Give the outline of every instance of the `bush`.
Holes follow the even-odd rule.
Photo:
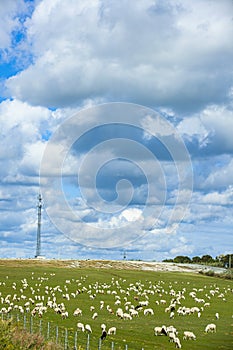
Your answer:
[[[23,330],[16,326],[12,325],[12,319],[7,321],[0,321],[0,349],[9,350],[30,350],[28,349],[37,350],[58,350],[62,349],[60,346],[51,342],[46,342],[43,337],[37,334],[31,334],[24,330]]]

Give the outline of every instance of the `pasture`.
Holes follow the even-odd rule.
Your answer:
[[[90,324],[92,331],[90,338],[90,349],[97,349],[98,341],[101,335],[101,324],[105,324],[107,328],[116,327],[116,334],[109,335],[102,343],[101,349],[111,349],[111,342],[115,344],[114,349],[125,349],[125,343],[133,350],[175,349],[175,343],[169,341],[169,337],[164,335],[154,336],[154,327],[163,325],[168,326],[172,325],[177,329],[179,338],[183,349],[233,349],[233,281],[192,273],[151,271],[136,269],[122,268],[123,264],[113,268],[106,263],[105,268],[98,268],[98,263],[91,262],[83,267],[74,266],[71,262],[23,260],[0,260],[0,312],[5,315],[6,313],[33,316],[34,325],[38,325],[41,319],[45,325],[48,320],[51,325],[56,325],[72,332],[77,331],[77,323]],[[86,344],[87,333],[78,330],[78,344]],[[183,331],[192,331],[195,335],[197,340],[183,340]],[[216,324],[217,333],[205,333],[205,326],[211,323]],[[121,317],[116,315],[119,309],[131,317]],[[82,315],[74,316],[75,309],[81,309]],[[145,309],[152,309],[153,313],[144,314]],[[169,309],[171,305],[175,305],[172,315]],[[94,312],[98,315],[93,318]],[[143,302],[145,306],[139,307]],[[219,318],[215,318],[218,312]]]

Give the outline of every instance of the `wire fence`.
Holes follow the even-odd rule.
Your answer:
[[[88,334],[81,332],[76,331],[72,328],[69,329],[55,325],[53,322],[45,321],[42,319],[34,318],[33,316],[25,314],[21,314],[1,313],[1,320],[11,320],[18,325],[28,332],[38,334],[44,337],[44,339],[48,340],[60,345],[64,350],[105,350],[130,350],[130,348],[127,344],[119,345],[112,341],[110,343],[102,342],[101,338],[97,339],[92,337],[88,332]],[[144,347],[139,349],[144,350]]]

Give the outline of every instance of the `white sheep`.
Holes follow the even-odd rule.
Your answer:
[[[175,342],[176,336],[176,334],[172,332],[169,332],[168,334],[170,342]]]
[[[177,348],[181,348],[182,347],[180,341],[178,337],[177,336],[174,340],[175,346]]]
[[[82,331],[83,333],[85,331],[84,324],[80,322],[78,322],[77,325],[77,329]]]
[[[212,323],[213,324],[208,324],[205,328],[205,333],[209,333],[210,332],[215,333],[216,331],[216,325]]]
[[[175,313],[172,311],[170,314],[169,318],[170,316],[170,320],[171,318],[174,319]]]
[[[93,321],[94,320],[98,317],[98,313],[96,312],[95,312],[92,317]]]
[[[219,318],[219,314],[220,313],[216,312],[215,316],[218,321]]]
[[[167,333],[166,326],[163,325],[162,327],[158,326],[154,328],[154,334],[155,336],[162,335],[167,335]]]
[[[78,308],[74,311],[73,316],[82,316],[82,310],[79,308]]]
[[[92,330],[90,325],[88,324],[85,325],[85,329],[88,333],[92,333]]]
[[[101,324],[101,328],[103,332],[104,331],[106,330],[106,325],[105,324]]]
[[[154,313],[153,309],[149,308],[144,310],[144,314],[145,316],[148,315],[154,315]]]
[[[132,316],[128,313],[123,313],[123,319],[126,320],[132,320]]]
[[[196,340],[196,337],[194,333],[190,331],[184,331],[184,334],[183,339],[186,340]]]
[[[109,329],[107,333],[109,335],[113,335],[111,334],[115,335],[116,333],[116,327],[113,327],[109,328]]]

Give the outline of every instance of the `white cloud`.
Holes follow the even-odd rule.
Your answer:
[[[200,0],[193,2],[168,1],[164,2],[143,1],[140,5],[133,2],[108,2],[96,1],[87,2],[71,0],[68,7],[65,1],[42,0],[36,8],[31,19],[27,20],[27,29],[28,39],[32,45],[32,53],[34,57],[34,64],[14,77],[9,79],[7,85],[12,95],[35,104],[50,106],[60,106],[78,104],[88,98],[101,98],[115,100],[125,100],[148,105],[157,105],[185,110],[199,109],[203,104],[226,100],[230,88],[229,75],[232,69],[232,51],[231,38],[233,34],[231,15],[233,6],[231,1],[212,2],[211,7],[206,1]]]
[[[1,1],[0,4],[0,15],[1,19],[0,34],[0,49],[9,49],[11,45],[11,41],[12,37],[11,34],[13,30],[15,30],[20,27],[19,17],[18,16],[25,11],[26,5],[25,7],[25,2],[22,0],[10,0],[6,1]]]

